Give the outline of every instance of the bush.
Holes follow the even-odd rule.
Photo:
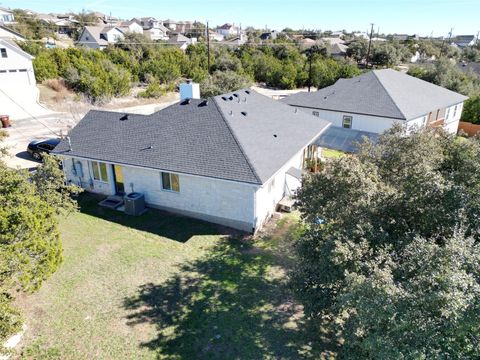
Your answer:
[[[158,81],[154,81],[149,84],[145,90],[138,93],[136,97],[145,98],[159,98],[167,93],[166,89],[162,87]]]

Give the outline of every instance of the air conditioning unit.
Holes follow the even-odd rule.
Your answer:
[[[140,215],[146,211],[144,194],[136,192],[133,192],[126,195],[125,194],[124,201],[124,205],[125,209],[124,212],[129,215],[137,216]]]

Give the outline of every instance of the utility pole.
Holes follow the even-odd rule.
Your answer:
[[[207,64],[208,68],[207,69],[209,75],[210,73],[210,45],[209,28],[209,23],[207,20]]]
[[[366,59],[366,68],[368,68],[368,65],[370,57],[371,44],[372,40],[373,32],[374,23],[371,23],[371,29],[369,39],[368,49]]]

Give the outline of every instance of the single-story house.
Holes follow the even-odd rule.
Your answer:
[[[300,177],[306,160],[317,158],[317,147],[312,143],[329,127],[329,123],[262,95],[250,89],[245,89],[206,99],[198,99],[198,84],[187,83],[180,86],[181,102],[149,115],[126,114],[104,111],[90,111],[55,149],[54,153],[63,159],[63,168],[68,180],[91,192],[108,195],[136,192],[143,193],[148,206],[186,215],[249,232],[257,231],[275,210],[278,203],[300,186]]]
[[[34,57],[24,51],[12,40],[2,39],[0,37],[0,89],[11,91],[18,89],[18,91],[22,91],[27,87],[35,87],[36,83],[32,61]]]
[[[467,97],[439,86],[391,69],[370,71],[354,78],[338,80],[334,85],[309,93],[303,92],[286,97],[281,101],[332,123],[332,126],[378,134],[398,123],[404,124],[407,131],[417,128],[430,127],[443,127],[447,133],[456,133],[463,108],[463,104]]]
[[[77,42],[77,45],[80,45],[95,49],[102,49],[124,38],[124,32],[117,27],[93,26],[85,26],[81,33]]]

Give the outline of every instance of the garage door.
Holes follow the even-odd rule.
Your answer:
[[[2,88],[26,86],[30,85],[28,75],[27,69],[22,69],[18,70],[0,70],[0,85]]]

